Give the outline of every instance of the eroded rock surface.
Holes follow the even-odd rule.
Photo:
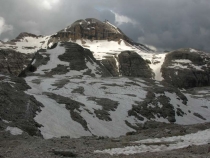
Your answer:
[[[119,69],[122,76],[139,77],[148,78],[152,78],[153,74],[152,71],[149,66],[147,62],[139,55],[135,52],[129,51],[123,51],[125,52],[121,52],[118,57],[119,59]]]
[[[24,92],[25,91],[30,88],[22,78],[20,78],[13,76],[0,75],[0,115],[1,119],[6,120],[7,123],[8,121],[8,126],[17,127],[26,132],[30,135],[36,135],[41,136],[39,129],[42,126],[33,120],[36,115],[37,113],[41,111],[40,107],[44,106],[36,100],[33,96],[29,95]]]
[[[166,57],[161,69],[163,78],[165,79],[165,81],[177,87],[182,88],[190,88],[204,86],[209,86],[210,84],[210,55],[204,52],[199,51],[191,49],[180,49],[178,50],[170,53],[166,55]]]
[[[0,49],[0,72],[6,74],[12,74],[16,76],[18,76],[23,70],[27,68],[27,66],[31,63],[33,56],[33,54],[25,54],[15,51],[8,49]]]

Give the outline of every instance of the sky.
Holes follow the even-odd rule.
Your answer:
[[[163,50],[173,50],[181,48],[186,48],[188,47],[210,52],[210,4],[209,0],[0,0],[0,40],[5,41],[13,39],[18,36],[22,32],[28,32],[40,35],[50,35],[68,26],[78,19],[95,18],[102,21],[106,19],[118,27],[129,37],[135,41],[145,44],[154,46],[158,49]]]

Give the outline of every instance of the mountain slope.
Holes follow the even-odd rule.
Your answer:
[[[145,122],[152,121],[190,125],[191,124],[209,122],[210,103],[208,94],[209,90],[204,88],[189,90],[181,90],[163,81],[168,81],[164,66],[170,67],[170,63],[166,65],[170,54],[153,52],[144,45],[132,42],[121,30],[111,24],[107,21],[101,22],[95,19],[78,20],[70,26],[53,35],[44,37],[22,32],[15,40],[0,44],[0,54],[1,64],[0,71],[5,77],[9,74],[23,77],[31,89],[22,89],[20,93],[22,93],[35,99],[34,104],[40,107],[31,116],[38,125],[32,125],[37,131],[38,126],[43,137],[48,139],[53,137],[68,136],[75,138],[94,135],[101,136],[117,137],[121,135],[141,129]],[[15,125],[25,132],[29,132],[17,123],[19,122],[14,122]],[[14,121],[7,118],[4,114],[2,119],[9,121]],[[28,108],[23,99],[23,106]],[[7,113],[12,113],[12,107]],[[2,97],[9,94],[5,92]],[[14,86],[14,90],[18,89]],[[179,63],[183,61],[178,60]]]

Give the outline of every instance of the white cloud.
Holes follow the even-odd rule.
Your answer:
[[[3,41],[6,42],[10,40],[8,38],[4,38]]]
[[[42,5],[45,9],[50,10],[52,9],[54,5],[58,4],[60,0],[44,0],[42,3]]]
[[[111,10],[112,13],[115,14],[115,21],[117,24],[118,25],[122,25],[124,23],[132,23],[134,25],[138,24],[136,23],[138,22],[126,16],[122,15],[119,14]]]
[[[0,35],[4,32],[6,32],[12,30],[13,30],[13,26],[11,25],[7,25],[5,22],[4,18],[2,17],[0,17]]]

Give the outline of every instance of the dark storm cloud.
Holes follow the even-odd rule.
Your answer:
[[[167,49],[175,49],[183,47],[190,47],[210,51],[210,5],[209,0],[128,0],[92,0],[90,1],[84,0],[10,0],[10,1],[0,0],[0,17],[5,18],[4,29],[1,28],[1,23],[0,19],[0,39],[9,38],[13,38],[23,31],[39,34],[52,34],[60,30],[74,22],[75,20],[93,17],[102,20],[108,19],[112,23],[118,26],[126,34],[132,39],[146,44],[153,45],[158,48]],[[10,30],[6,28],[10,26]]]

